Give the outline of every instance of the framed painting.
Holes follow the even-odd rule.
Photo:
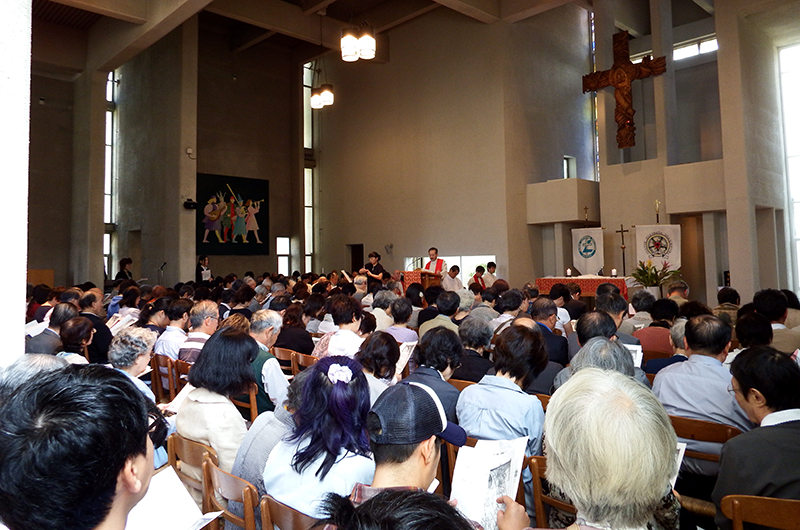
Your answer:
[[[196,230],[197,254],[216,255],[269,255],[269,181],[267,180],[197,173],[197,200],[199,204],[196,214]]]

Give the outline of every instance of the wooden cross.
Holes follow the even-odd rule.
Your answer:
[[[624,234],[630,231],[625,229],[621,223],[620,230],[615,231],[615,233],[620,233],[622,240],[621,246],[622,252],[623,276],[626,276],[626,268],[625,251],[626,247],[624,239]]]
[[[588,210],[589,210],[588,206],[584,206],[585,220],[586,227],[588,227]]]
[[[617,32],[613,37],[613,48],[614,62],[611,69],[604,71],[596,72],[583,76],[583,92],[596,91],[604,87],[613,86],[616,103],[615,114],[615,120],[618,126],[617,135],[618,148],[634,147],[635,143],[635,128],[633,117],[635,112],[632,105],[632,97],[631,84],[633,80],[663,74],[666,70],[666,58],[662,56],[654,59],[646,55],[640,64],[633,64],[630,59],[627,31]]]

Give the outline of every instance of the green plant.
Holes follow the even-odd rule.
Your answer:
[[[655,267],[650,259],[646,262],[639,261],[637,267],[632,271],[631,275],[641,286],[648,287],[659,286],[666,283],[680,278],[681,274],[679,269],[671,269],[668,262],[663,262],[660,269]]]

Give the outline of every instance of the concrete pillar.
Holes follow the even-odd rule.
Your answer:
[[[104,180],[105,148],[104,144],[106,100],[105,96],[107,72],[83,72],[75,82],[74,98],[73,165],[71,247],[70,265],[67,277],[74,284],[90,281],[103,286]],[[113,272],[108,270],[109,279],[113,277]],[[114,269],[113,263],[109,268]]]
[[[3,59],[0,63],[0,91],[4,96],[0,101],[0,113],[3,117],[3,130],[0,146],[5,176],[3,185],[6,196],[14,199],[7,202],[10,208],[9,216],[22,224],[4,234],[4,256],[2,262],[2,271],[8,291],[8,302],[0,308],[0,319],[4,324],[4,347],[0,353],[0,367],[6,366],[24,352],[24,322],[27,257],[28,180],[30,113],[31,27],[31,0],[0,3],[0,20],[4,20],[4,29],[0,34],[0,47],[3,51]]]
[[[599,130],[599,153],[601,172],[604,165],[617,164],[621,162],[621,152],[616,145],[616,123],[614,119],[615,98],[612,88],[605,88],[597,92],[597,107]],[[614,4],[613,0],[595,0],[594,5],[595,53],[596,71],[608,70],[613,64],[613,35],[616,31],[615,27]]]
[[[554,241],[555,276],[562,276],[566,274],[566,269],[571,263],[571,258],[567,260],[566,256],[570,249],[569,239],[570,231],[569,226],[564,223],[554,223]]]
[[[675,119],[677,111],[673,57],[672,15],[671,4],[670,0],[650,0],[650,5],[653,52],[653,57],[666,56],[667,69],[665,73],[653,78],[654,88],[657,157],[663,166],[671,165],[677,162],[677,139],[675,135]]]
[[[775,210],[770,208],[756,209],[755,215],[757,235],[757,253],[759,260],[759,279],[761,288],[779,288],[778,257],[778,251],[776,239],[777,233],[776,227]]]
[[[719,214],[712,212],[707,212],[702,214],[703,245],[704,251],[705,270],[706,302],[711,307],[717,306],[716,299],[717,286],[721,285],[721,272],[717,255],[718,237],[716,228],[718,223],[717,218]]]

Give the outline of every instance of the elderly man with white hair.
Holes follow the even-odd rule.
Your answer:
[[[643,370],[634,366],[632,354],[623,344],[615,340],[610,340],[604,337],[593,337],[582,347],[572,360],[569,366],[560,371],[556,376],[553,385],[555,391],[576,373],[585,368],[592,367],[607,370],[612,370],[634,378],[650,389],[650,383]]]
[[[548,481],[566,494],[577,509],[577,526],[582,530],[595,528],[607,530],[644,528],[671,491],[670,481],[677,474],[676,449],[677,439],[666,412],[651,391],[629,377],[614,371],[586,368],[573,375],[551,398],[545,419],[545,448]]]
[[[398,297],[393,291],[383,290],[377,292],[374,296],[374,300],[372,306],[372,313],[376,319],[376,331],[384,331],[393,325],[394,321],[391,312],[391,305]]]
[[[273,411],[276,406],[280,407],[286,398],[289,385],[284,375],[279,362],[270,352],[277,339],[281,329],[283,321],[282,316],[277,311],[265,309],[257,311],[252,317],[250,327],[250,334],[259,347],[259,354],[252,363],[258,389],[257,400],[258,412]]]

